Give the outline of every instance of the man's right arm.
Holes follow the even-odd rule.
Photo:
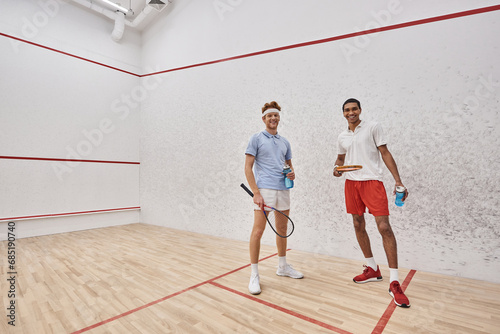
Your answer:
[[[255,161],[255,157],[249,154],[246,154],[245,163],[245,175],[250,188],[254,194],[253,200],[255,204],[256,204],[263,210],[264,201],[257,186],[253,172],[253,166]]]
[[[344,164],[346,154],[339,154],[335,163],[335,166],[343,166]],[[335,177],[339,177],[343,174],[340,174],[334,167],[333,174]]]

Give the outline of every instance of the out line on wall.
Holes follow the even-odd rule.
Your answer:
[[[23,39],[10,35],[3,33],[0,32],[0,36],[2,36],[16,40],[25,43],[42,48],[55,52],[68,56],[81,60],[88,62],[108,68],[128,74],[139,77],[141,75],[128,71],[99,62],[85,58],[66,52],[59,50],[46,46]]]
[[[500,10],[500,5],[493,5],[495,6],[486,7],[444,15],[423,19],[372,29],[327,38],[280,47],[241,55],[200,63],[147,74],[140,75],[140,77],[144,77],[192,68],[245,58],[271,53],[297,48],[326,43],[355,37],[365,35],[387,31],[400,29],[408,27],[421,25],[435,22],[447,20],[474,15]]]
[[[140,164],[140,162],[122,161],[117,161],[95,160],[73,159],[54,158],[32,157],[7,156],[0,156],[0,159],[24,160],[28,160],[49,161],[56,161],[77,162],[81,162],[102,163],[127,164]]]
[[[336,41],[375,33],[394,30],[436,22],[491,12],[500,10],[500,5],[492,5],[494,6],[485,7],[449,14],[392,25],[388,26],[341,35],[328,38],[311,41],[265,50],[245,54],[206,62],[184,66],[156,72],[144,74],[138,74],[82,57],[66,52],[49,47],[0,32],[0,36],[2,36],[65,55],[78,59],[125,73],[138,77],[144,77],[197,67],[246,58],[271,53],[297,48]]]

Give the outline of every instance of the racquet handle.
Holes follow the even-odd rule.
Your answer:
[[[252,197],[254,197],[254,195],[251,191],[251,190],[246,187],[245,184],[242,183],[240,186]]]

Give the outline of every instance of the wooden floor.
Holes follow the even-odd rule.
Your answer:
[[[351,278],[362,270],[361,262],[291,250],[287,256],[288,262],[306,275],[300,280],[276,276],[277,257],[274,247],[262,246],[260,268],[262,292],[259,296],[249,295],[247,289],[249,276],[248,243],[224,239],[142,224],[134,224],[85,231],[16,240],[16,294],[15,327],[8,325],[7,308],[11,300],[7,293],[10,289],[7,260],[7,242],[1,242],[1,310],[0,333],[118,333],[362,333],[500,333],[500,284],[495,284],[404,269],[400,269],[400,279],[412,304],[410,309],[396,308],[387,292],[388,281],[356,285]],[[381,266],[382,272],[388,278],[388,268]]]

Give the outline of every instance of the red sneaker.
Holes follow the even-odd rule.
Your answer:
[[[402,290],[400,285],[398,281],[394,281],[390,283],[389,293],[393,298],[396,305],[401,307],[408,308],[410,307],[410,303],[408,298],[407,298]]]
[[[363,283],[375,281],[380,281],[383,279],[380,270],[378,266],[377,267],[377,271],[373,270],[371,267],[364,265],[365,269],[364,268],[363,273],[353,278],[354,283]]]

